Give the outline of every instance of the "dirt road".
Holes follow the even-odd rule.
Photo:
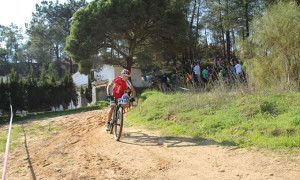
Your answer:
[[[161,137],[158,132],[150,131],[135,127],[125,127],[123,135],[120,142],[113,141],[113,136],[104,131],[104,126],[107,109],[59,117],[45,119],[37,121],[30,121],[24,124],[24,131],[37,123],[53,125],[58,125],[65,128],[53,135],[45,137],[28,136],[27,141],[23,148],[11,152],[9,161],[7,179],[42,179],[46,180],[53,179],[180,179],[251,179],[300,179],[300,157],[296,154],[274,153],[258,151],[251,151],[234,147],[224,147],[213,141],[202,139],[194,139],[187,137]],[[25,146],[27,145],[27,152]]]

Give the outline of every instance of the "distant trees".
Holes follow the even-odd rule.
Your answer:
[[[250,27],[249,25],[254,15],[258,13],[262,13],[263,5],[262,1],[258,0],[210,0],[205,2],[202,9],[208,13],[204,13],[203,18],[202,17],[205,29],[208,32],[204,34],[208,39],[210,34],[212,38],[210,38],[211,43],[219,47],[219,52],[215,56],[223,57],[224,61],[226,59],[227,64],[230,62],[234,53],[237,39],[240,38],[244,39],[250,36]]]
[[[78,9],[87,5],[86,0],[81,0],[77,1],[69,1],[66,3],[62,4],[57,1],[56,2],[48,1],[42,1],[40,5],[38,3],[36,6],[36,12],[33,13],[33,17],[31,21],[27,26],[27,33],[30,38],[30,49],[33,53],[33,57],[37,62],[46,63],[50,63],[53,61],[59,62],[63,60],[70,62],[70,58],[64,53],[65,41],[66,38],[69,34],[71,19],[74,12]]]
[[[15,25],[13,24],[7,27],[0,24],[0,65],[11,63],[24,63],[29,64],[36,63],[48,65],[54,62],[56,67],[62,67],[58,64],[70,65],[63,67],[72,73],[72,62],[70,57],[64,52],[65,44],[65,38],[69,35],[72,17],[74,12],[78,9],[86,6],[87,4],[85,0],[70,0],[64,3],[48,1],[43,1],[39,4],[36,4],[36,9],[33,13],[33,17],[30,23],[26,25],[26,32],[29,38],[24,38],[23,30]],[[63,68],[58,68],[59,78],[63,76]],[[3,75],[3,71],[0,75]]]
[[[12,24],[8,27],[1,25],[0,24],[0,44],[1,42],[4,46],[5,47],[1,47],[1,43],[0,46],[0,65],[4,63],[21,62],[25,61],[25,58],[23,52],[23,46],[22,42],[23,38],[22,29],[15,25],[16,24]]]

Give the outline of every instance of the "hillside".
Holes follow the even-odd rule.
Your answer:
[[[300,97],[300,92],[269,92],[265,91],[261,92],[242,93],[248,89],[236,91],[234,90],[228,90],[220,88],[209,92],[190,92],[186,93],[178,92],[166,94],[154,91],[148,91],[142,94],[139,103],[139,107],[133,110],[128,116],[132,125],[140,125],[152,129],[161,129],[164,135],[175,136],[187,135],[192,137],[212,139],[225,145],[237,145],[241,147],[255,147],[271,149],[298,149],[300,146],[300,105],[299,101]]]
[[[14,129],[21,134],[12,139],[12,143],[21,142],[10,152],[7,179],[44,179],[166,179],[296,179],[300,178],[300,160],[299,153],[288,153],[264,151],[252,151],[234,146],[228,147],[211,140],[199,138],[197,139],[186,136],[174,137],[161,136],[160,132],[147,130],[137,127],[125,125],[123,137],[120,142],[113,141],[113,136],[104,131],[104,126],[107,109],[103,109],[52,118],[46,118],[14,124]],[[2,124],[0,132],[6,132],[7,126]],[[26,135],[26,144],[24,144],[24,135]],[[0,163],[4,164],[2,158]]]

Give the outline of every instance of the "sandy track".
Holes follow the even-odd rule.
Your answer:
[[[119,142],[114,141],[112,136],[104,131],[104,126],[107,109],[54,118],[45,119],[41,121],[31,121],[24,124],[25,130],[35,123],[45,123],[54,124],[67,127],[50,137],[44,138],[28,138],[27,142],[29,158],[24,147],[11,153],[8,168],[8,179],[106,179],[223,179],[300,179],[300,157],[296,154],[272,153],[265,151],[256,152],[238,148],[221,146],[216,142],[203,139],[194,139],[187,137],[161,137],[158,132],[150,131],[135,127],[125,127],[121,141]]]

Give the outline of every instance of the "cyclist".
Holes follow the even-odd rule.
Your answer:
[[[106,126],[106,130],[109,131],[110,129],[110,125],[111,119],[116,103],[116,101],[117,99],[122,97],[125,92],[125,91],[128,87],[132,92],[133,96],[130,100],[130,102],[131,102],[135,101],[136,93],[135,89],[134,88],[128,79],[129,79],[130,75],[130,71],[126,69],[123,69],[121,72],[121,76],[116,77],[107,87],[107,94],[110,100],[110,109],[108,115],[107,123]],[[113,93],[112,91],[113,89]]]

